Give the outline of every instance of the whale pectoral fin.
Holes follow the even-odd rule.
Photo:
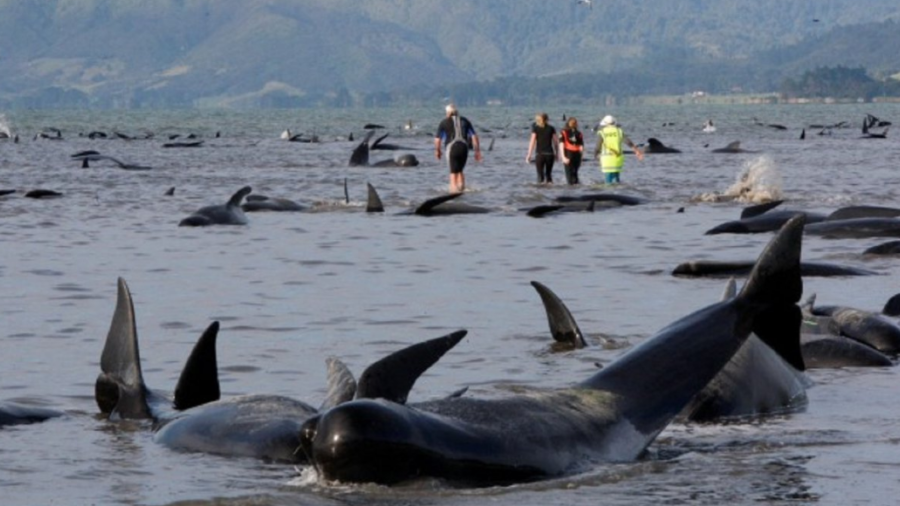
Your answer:
[[[536,290],[540,296],[546,311],[551,334],[557,342],[568,344],[575,348],[584,348],[586,345],[583,335],[569,310],[554,292],[544,285],[536,281],[531,281],[531,284]]]
[[[367,183],[368,193],[366,212],[368,213],[375,212],[384,212],[384,207],[381,199],[376,189],[369,183]]]
[[[236,192],[228,201],[227,206],[232,207],[239,207],[243,199],[252,192],[251,186],[245,186]]]
[[[110,414],[114,412],[123,418],[141,419],[150,417],[150,410],[147,401],[147,392],[142,375],[132,297],[125,280],[119,277],[117,302],[101,358],[101,373],[95,384],[95,399],[102,413]]]
[[[357,387],[356,381],[352,373],[346,365],[341,360],[331,357],[326,360],[327,367],[328,387],[326,397],[319,409],[320,413],[321,412],[353,399],[356,393]]]
[[[392,354],[372,364],[363,372],[358,382],[356,394],[356,399],[371,398],[380,398],[401,404],[405,404],[409,393],[416,380],[448,351],[458,344],[467,333],[465,329],[440,337],[410,346]]]
[[[220,390],[217,365],[216,340],[220,325],[218,321],[213,321],[199,338],[187,360],[174,392],[174,408],[178,410],[184,410],[218,400],[220,396]]]
[[[427,200],[417,207],[414,213],[418,215],[426,215],[434,208],[441,204],[459,197],[464,193],[458,192],[444,195]]]

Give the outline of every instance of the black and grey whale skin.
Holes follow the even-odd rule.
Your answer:
[[[422,477],[434,477],[474,484],[500,484],[539,480],[578,472],[592,462],[626,462],[635,460],[733,358],[752,333],[774,348],[783,340],[797,341],[797,335],[785,336],[773,321],[799,314],[798,301],[803,290],[799,264],[803,224],[803,217],[789,221],[763,251],[751,276],[737,296],[699,310],[676,321],[580,383],[558,389],[522,388],[507,397],[496,399],[455,398],[405,405],[383,400],[357,400],[339,405],[305,422],[301,444],[322,480],[391,484]],[[791,362],[802,360],[798,348]]]
[[[248,220],[241,206],[242,200],[253,191],[250,186],[245,186],[232,195],[228,202],[224,204],[206,206],[199,209],[181,221],[178,226],[190,226],[195,227],[199,226],[222,225],[246,225]]]
[[[465,336],[466,331],[459,331],[403,349],[370,366],[357,383],[345,365],[337,359],[328,359],[328,394],[318,409],[305,402],[284,396],[259,394],[220,399],[216,346],[219,323],[214,321],[201,336],[188,358],[172,396],[148,388],[143,379],[132,296],[125,281],[119,278],[116,307],[101,357],[101,372],[95,383],[95,400],[102,413],[112,420],[129,419],[145,419],[153,421],[154,441],[176,450],[300,463],[306,463],[305,453],[299,452],[301,424],[318,412],[367,395],[383,396],[394,402],[403,402],[418,377]]]
[[[798,331],[800,314],[796,312],[785,312],[779,328],[772,330],[784,334],[784,339],[779,339],[777,348],[771,347],[752,333],[740,349],[715,377],[683,410],[677,419],[687,422],[718,422],[729,419],[754,418],[802,410],[807,406],[806,388],[810,383],[803,373],[806,358],[798,360],[798,353],[801,343]],[[556,341],[568,343],[571,348],[582,347],[584,342],[580,331],[571,314],[559,298],[545,286],[533,281],[532,285],[539,291],[547,313],[552,335]],[[733,277],[728,283],[723,300],[728,300],[736,295],[736,284]]]

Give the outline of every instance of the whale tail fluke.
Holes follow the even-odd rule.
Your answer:
[[[220,387],[218,377],[216,345],[216,340],[220,325],[218,321],[213,321],[199,339],[188,358],[175,389],[173,407],[178,410],[184,410],[218,400],[220,396]]]
[[[95,384],[95,399],[102,413],[130,419],[143,419],[151,416],[147,399],[148,393],[142,376],[132,296],[124,279],[119,278],[117,302],[101,358],[101,372]]]

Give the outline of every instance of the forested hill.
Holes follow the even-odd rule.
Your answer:
[[[630,72],[649,80],[655,74],[681,77],[658,83],[672,93],[703,87],[687,69],[721,68],[729,73],[765,67],[765,79],[758,79],[758,86],[773,86],[785,71],[797,73],[820,64],[864,65],[872,72],[887,74],[900,70],[898,51],[859,51],[860,38],[892,37],[863,32],[839,41],[861,25],[896,27],[884,20],[900,20],[900,5],[894,0],[866,0],[864,9],[857,0],[818,0],[811,2],[712,0],[643,0],[639,2],[556,0],[159,0],[0,0],[0,107],[108,106],[127,107],[213,105],[240,106],[351,105],[374,93],[465,82]],[[884,42],[885,48],[899,47],[895,39]]]

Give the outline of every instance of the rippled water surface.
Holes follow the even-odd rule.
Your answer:
[[[770,235],[703,235],[708,228],[737,217],[745,203],[708,201],[727,191],[748,171],[766,176],[766,188],[782,193],[790,207],[826,211],[850,204],[897,206],[900,142],[859,138],[865,113],[900,122],[898,105],[847,105],[619,108],[613,111],[636,142],[656,137],[684,153],[628,160],[619,192],[647,198],[647,205],[532,219],[523,210],[564,195],[603,190],[598,169],[590,163],[581,169],[585,188],[567,188],[558,165],[555,186],[534,186],[534,169],[524,163],[531,109],[462,109],[481,131],[486,161],[469,165],[467,202],[492,208],[491,214],[425,218],[397,213],[446,191],[446,169],[433,159],[430,134],[440,119],[440,109],[326,111],[8,112],[0,119],[21,141],[0,140],[0,189],[19,190],[0,199],[0,399],[64,409],[68,416],[37,425],[0,429],[0,504],[316,504],[754,504],[770,502],[833,504],[892,504],[900,492],[900,411],[896,368],[812,371],[807,411],[757,422],[707,426],[673,425],[652,445],[650,458],[633,464],[599,465],[580,475],[526,485],[471,490],[428,480],[393,489],[318,483],[310,471],[256,460],[174,452],[153,443],[148,422],[109,422],[98,416],[92,389],[115,302],[117,277],[126,279],[134,295],[145,380],[152,389],[171,390],[195,340],[212,319],[223,322],[218,344],[222,394],[267,393],[292,396],[317,405],[325,394],[325,358],[337,355],[359,374],[369,363],[400,347],[462,328],[470,330],[465,340],[417,383],[410,400],[432,399],[468,385],[470,396],[497,396],[508,383],[563,387],[581,379],[670,322],[719,299],[723,280],[675,278],[669,274],[676,264],[693,259],[754,260]],[[897,259],[862,257],[863,249],[888,239],[831,240],[811,236],[804,242],[804,259],[865,267],[879,276],[805,279],[805,295],[817,292],[819,302],[877,310],[897,291]],[[201,206],[222,203],[244,184],[259,193],[309,204],[311,213],[249,213],[249,226],[181,229],[177,222]],[[530,280],[544,282],[565,301],[595,346],[581,351],[552,353],[545,314]],[[346,167],[355,141],[369,122],[388,126],[389,140],[422,159],[419,168]],[[145,172],[124,171],[104,162],[83,170],[69,156],[86,148],[153,169]],[[202,135],[203,147],[163,149],[168,134]],[[378,188],[388,212],[365,214],[366,182]],[[290,143],[278,138],[285,128],[320,135],[319,144]],[[588,126],[608,110],[548,110],[552,118],[575,114]],[[94,130],[154,138],[93,140],[78,136]],[[733,155],[710,152],[736,139],[751,153]],[[61,198],[33,200],[22,193],[38,188],[60,191]],[[63,140],[33,139],[44,127],[60,128]],[[824,136],[811,124],[851,124]],[[706,117],[714,118],[719,130],[709,135],[700,129]],[[787,126],[784,131],[756,124],[755,120]],[[373,162],[397,153],[372,151]]]

